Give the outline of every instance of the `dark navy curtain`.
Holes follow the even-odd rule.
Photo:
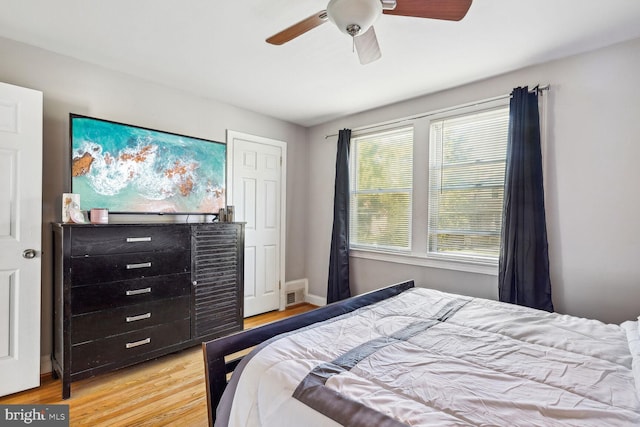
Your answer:
[[[351,297],[349,282],[349,164],[349,149],[351,133],[351,129],[344,129],[339,131],[337,150],[334,201],[334,214],[330,256],[327,296],[327,304]]]
[[[499,260],[499,297],[502,301],[553,312],[551,293],[544,199],[538,101],[538,89],[530,92],[527,87],[522,88],[518,87],[511,93],[509,129],[505,177],[504,204],[500,255]]]

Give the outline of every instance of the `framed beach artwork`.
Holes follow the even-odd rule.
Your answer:
[[[73,194],[79,194],[83,209],[101,208],[108,209],[109,213],[178,214],[214,214],[225,206],[226,144],[218,142],[89,117],[70,114],[71,163],[71,189]]]

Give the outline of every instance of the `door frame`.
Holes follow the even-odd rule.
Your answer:
[[[280,271],[279,302],[279,311],[286,309],[285,291],[286,237],[286,198],[287,176],[287,143],[283,141],[273,139],[254,135],[227,129],[226,134],[227,156],[226,187],[226,205],[234,205],[233,198],[233,188],[234,184],[233,179],[234,163],[233,165],[234,143],[234,139],[242,139],[261,144],[277,147],[281,149],[281,174],[280,193],[281,197],[280,204],[280,265],[279,267]]]

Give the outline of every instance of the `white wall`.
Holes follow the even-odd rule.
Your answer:
[[[356,128],[506,94],[517,86],[550,83],[548,97],[549,137],[545,153],[546,206],[553,300],[557,312],[597,318],[607,322],[618,322],[640,316],[640,189],[640,85],[637,77],[640,70],[640,39],[592,52],[528,68],[469,85],[347,117],[311,128],[309,132],[309,176],[309,224],[306,254],[310,294],[326,296],[327,270],[331,231],[336,137],[324,138],[343,128]],[[352,292],[357,294],[412,277],[419,286],[497,299],[497,277],[375,261],[352,257]]]
[[[640,180],[640,87],[634,79],[640,68],[640,40],[511,73],[481,82],[359,114],[307,129],[225,104],[186,93],[12,41],[0,38],[0,81],[41,90],[44,94],[44,163],[43,249],[51,246],[48,222],[60,220],[59,194],[68,190],[69,176],[68,113],[72,112],[210,139],[224,141],[226,128],[288,142],[287,259],[286,281],[309,277],[310,293],[325,297],[331,229],[336,138],[324,138],[344,127],[354,128],[509,93],[514,86],[550,82],[549,102],[550,138],[546,153],[547,212],[554,302],[558,311],[618,322],[640,314],[640,229],[636,216],[640,209],[640,192],[636,188]],[[361,259],[352,259],[353,293],[359,293],[412,277],[419,285],[490,298],[497,298],[497,278],[493,276],[395,264]],[[43,259],[43,323],[42,354],[49,354],[51,347],[51,254],[45,252]]]
[[[288,142],[288,160],[286,270],[286,280],[305,278],[304,235],[306,228],[307,137],[305,128],[225,104],[193,95],[26,45],[0,38],[0,81],[39,90],[44,93],[43,237],[42,288],[42,355],[48,355],[51,350],[51,320],[52,270],[50,222],[61,220],[60,198],[62,193],[70,190],[70,158],[68,116],[71,112],[193,136],[225,142],[228,129]]]

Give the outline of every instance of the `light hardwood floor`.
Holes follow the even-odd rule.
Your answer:
[[[70,426],[157,426],[170,425],[196,427],[208,425],[204,376],[204,365],[201,347],[197,347],[134,366],[72,383],[70,400],[61,400],[61,380],[55,380],[49,375],[44,375],[40,387],[0,398],[0,404],[68,404],[70,411]],[[311,310],[316,306],[301,304],[281,312],[272,312],[245,319],[244,328],[246,329]]]

